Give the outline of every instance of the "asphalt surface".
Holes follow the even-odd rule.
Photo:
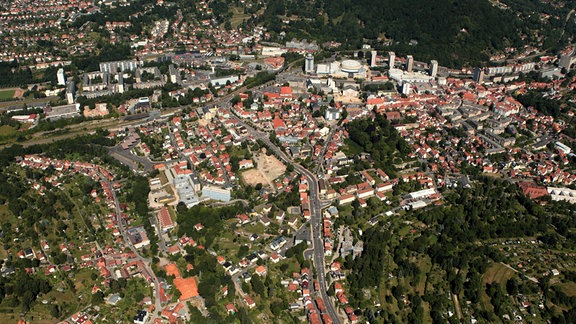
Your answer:
[[[318,179],[314,174],[292,160],[278,147],[270,141],[267,133],[256,130],[246,123],[239,119],[239,123],[247,129],[249,133],[257,139],[262,140],[269,148],[273,150],[280,159],[285,163],[293,165],[297,172],[305,176],[308,182],[309,190],[309,195],[311,211],[311,217],[310,221],[312,234],[313,250],[313,261],[316,271],[317,277],[320,287],[320,294],[325,303],[329,315],[334,323],[341,323],[334,305],[333,301],[327,294],[328,286],[328,282],[326,278],[326,269],[324,259],[324,244],[321,231],[322,223],[322,218],[321,209],[323,205],[319,198]],[[231,110],[230,115],[234,115]]]

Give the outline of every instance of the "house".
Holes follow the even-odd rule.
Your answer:
[[[348,299],[347,298],[344,294],[343,292],[339,292],[341,293],[337,293],[336,296],[338,300],[341,304],[346,304],[348,303]]]
[[[106,301],[107,304],[114,306],[122,299],[118,294],[111,294],[113,295],[109,295]]]
[[[267,274],[267,269],[262,265],[258,267],[255,270],[256,274],[262,277],[262,276],[266,276]]]
[[[133,322],[136,324],[143,324],[147,322],[149,313],[145,310],[138,310],[136,315],[134,318]]]
[[[272,253],[270,257],[270,259],[273,263],[277,263],[281,260],[281,256],[280,255],[276,253]]]
[[[256,305],[252,298],[248,295],[246,295],[245,300],[246,304],[250,310],[251,309],[252,309],[256,307]]]
[[[342,205],[347,204],[352,202],[357,198],[353,195],[355,194],[346,194],[339,197],[339,205]]]
[[[331,265],[331,271],[340,271],[341,267],[341,266],[340,262],[333,262]]]
[[[237,217],[242,225],[246,224],[250,222],[250,218],[245,214],[239,214],[235,217]]]
[[[229,303],[225,305],[226,311],[227,309],[227,314],[231,315],[230,314],[234,315],[237,311],[237,309],[236,309],[234,304],[230,303]]]
[[[342,293],[344,291],[341,284],[337,282],[335,282],[334,285],[334,290],[335,294]]]
[[[253,161],[249,159],[245,159],[238,162],[238,166],[240,170],[249,169],[254,167]]]
[[[261,221],[259,222],[265,226],[269,226],[271,222],[269,218],[265,216],[261,216],[259,221]]]

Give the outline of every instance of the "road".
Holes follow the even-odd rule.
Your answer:
[[[151,260],[145,258],[141,256],[130,240],[125,228],[123,222],[121,218],[121,211],[119,203],[116,194],[115,190],[112,190],[118,227],[126,246],[134,253],[136,257],[135,259],[143,263],[146,271],[151,275],[154,286],[155,300],[155,308],[151,319],[152,323],[156,318],[158,318],[157,314],[162,308],[160,300],[160,285],[158,279],[156,275],[152,270],[150,266]],[[102,179],[112,188],[112,185],[102,173],[101,175]]]
[[[109,154],[117,160],[126,165],[136,172],[140,171],[141,166],[145,172],[152,171],[155,165],[163,162],[152,162],[149,158],[136,155],[132,154],[129,150],[125,150],[119,146],[116,146],[108,149]]]
[[[324,156],[327,150],[327,147],[330,143],[334,134],[340,127],[338,126],[332,126],[332,127],[325,141],[321,151],[317,158],[317,166],[313,172],[317,173],[321,170],[323,170],[325,161],[324,160]]]
[[[276,156],[286,164],[291,164],[297,172],[306,177],[309,188],[309,194],[311,217],[310,221],[312,234],[313,252],[313,261],[316,271],[317,277],[320,287],[320,294],[326,305],[327,312],[332,319],[334,323],[341,323],[336,310],[332,299],[327,295],[328,285],[329,284],[326,278],[326,268],[324,260],[324,244],[321,231],[322,225],[322,217],[321,210],[323,205],[319,197],[318,179],[313,173],[295,162],[290,158],[278,147],[270,141],[267,133],[256,130],[248,124],[239,119],[239,123],[247,129],[254,138],[262,140],[267,147],[275,152]],[[231,110],[229,114],[234,114]]]

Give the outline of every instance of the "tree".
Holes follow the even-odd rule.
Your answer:
[[[60,316],[60,307],[57,305],[53,304],[51,305],[50,306],[50,312],[51,316],[55,318],[59,318]]]
[[[91,302],[93,305],[97,305],[101,304],[104,300],[104,296],[102,292],[100,290],[92,295]]]
[[[254,276],[253,276],[250,282],[252,287],[253,291],[257,294],[264,297],[265,295],[265,289],[264,284],[261,279],[260,276],[256,275]]]
[[[235,255],[240,258],[246,256],[248,254],[249,250],[248,246],[244,245],[241,245],[239,249],[237,254]]]

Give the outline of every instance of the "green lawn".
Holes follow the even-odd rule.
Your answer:
[[[565,283],[560,284],[557,286],[560,286],[565,294],[570,297],[576,296],[576,283],[574,282],[567,282]]]
[[[16,132],[16,128],[13,127],[8,125],[3,125],[1,126],[0,127],[0,137],[9,136],[14,135]]]
[[[515,274],[513,270],[499,263],[495,263],[484,273],[483,278],[484,283],[491,283],[495,282],[499,284],[503,284]]]
[[[251,16],[248,14],[243,13],[241,8],[234,6],[232,6],[230,11],[231,11],[233,15],[232,16],[230,20],[230,23],[233,28],[235,28],[241,24],[244,20],[249,18]]]
[[[5,100],[12,99],[14,97],[15,91],[16,90],[0,90],[0,100]]]
[[[349,139],[344,140],[346,145],[345,145],[342,150],[348,157],[352,157],[359,154],[363,152],[363,148],[353,141]]]

